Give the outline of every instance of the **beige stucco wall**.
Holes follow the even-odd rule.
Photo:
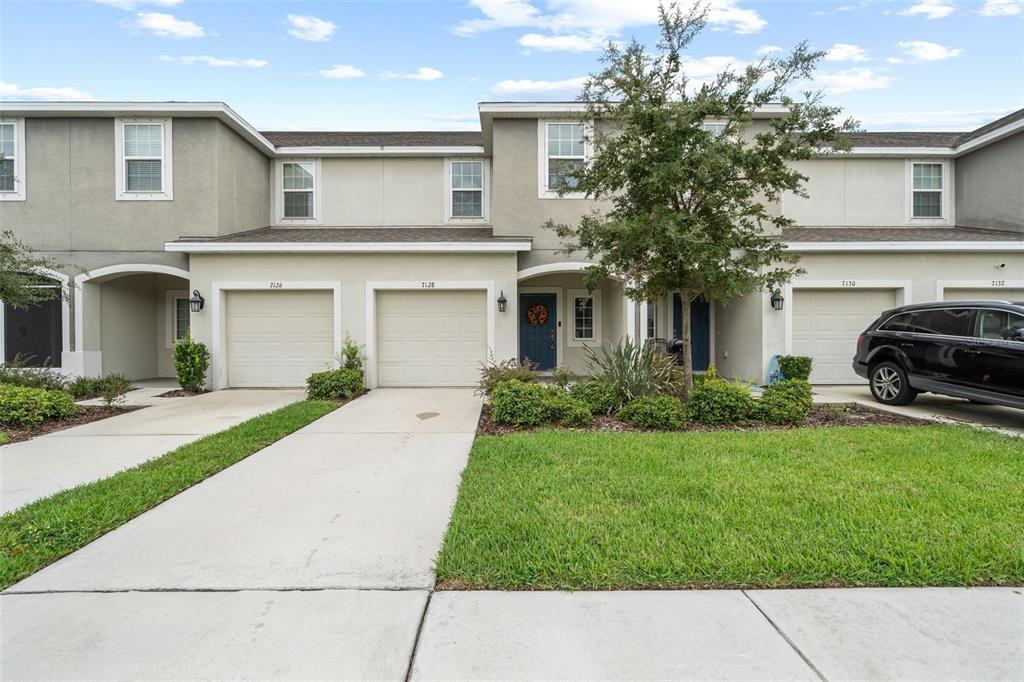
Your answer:
[[[955,192],[957,203],[957,225],[986,229],[1000,229],[1024,232],[1024,133],[1020,133],[957,159]]]
[[[445,193],[445,160],[441,158],[326,158],[321,160],[321,226],[417,226],[446,224]]]
[[[86,283],[82,286],[90,291],[90,312],[84,323],[89,333],[85,340],[86,349],[102,351],[101,373],[105,375],[114,372],[122,373],[133,379],[174,376],[173,354],[167,343],[166,319],[167,315],[166,292],[170,290],[186,290],[187,282],[178,278],[162,275],[142,274],[119,277],[100,282]]]
[[[804,185],[809,196],[805,199],[789,192],[782,197],[782,212],[799,226],[810,227],[820,226],[865,227],[889,227],[907,224],[907,205],[906,200],[907,168],[905,159],[836,158],[794,162],[794,167],[809,178]]]
[[[205,310],[192,316],[192,333],[194,338],[212,345],[213,308],[211,304],[214,282],[253,282],[268,289],[270,281],[281,282],[286,289],[297,281],[338,282],[341,288],[342,333],[348,333],[358,344],[365,344],[367,337],[366,318],[367,282],[395,281],[412,283],[417,288],[422,281],[444,282],[493,282],[495,297],[503,290],[509,301],[506,313],[495,312],[495,358],[500,359],[515,357],[517,350],[516,258],[514,254],[379,254],[193,254],[191,265],[191,287],[199,290],[208,299]]]

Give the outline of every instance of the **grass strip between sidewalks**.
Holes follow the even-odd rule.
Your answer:
[[[0,517],[0,589],[4,589],[120,526],[144,512],[336,409],[338,403],[308,400],[294,403],[180,447],[162,456],[104,479],[82,485],[36,501]]]

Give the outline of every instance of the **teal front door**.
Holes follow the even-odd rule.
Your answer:
[[[710,363],[710,306],[708,302],[699,299],[692,302],[690,307],[691,317],[691,346],[693,371],[706,371]],[[682,302],[679,295],[673,295],[673,330],[676,338],[682,338]]]
[[[538,293],[539,294],[519,294],[519,333],[520,337],[519,354],[521,362],[527,360],[536,365],[539,370],[551,370],[557,365],[556,344],[557,336],[556,294]]]

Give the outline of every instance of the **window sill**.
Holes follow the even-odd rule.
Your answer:
[[[26,201],[25,191],[18,191],[16,192],[6,192],[0,193],[0,201]]]
[[[542,190],[538,195],[538,199],[555,199],[580,200],[587,199],[586,193],[580,193],[576,192],[559,195],[557,192],[549,190]]]
[[[170,193],[137,193],[119,192],[115,198],[118,201],[172,201],[174,196]]]

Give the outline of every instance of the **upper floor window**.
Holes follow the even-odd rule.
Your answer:
[[[912,218],[941,218],[943,214],[942,208],[943,200],[943,165],[939,163],[912,163]]]
[[[126,119],[115,119],[115,145],[118,159],[116,172],[118,200],[168,200],[172,198],[171,119],[148,120]]]
[[[711,133],[716,136],[724,134],[727,124],[723,122],[705,122],[701,124],[701,129]]]
[[[453,220],[481,220],[486,218],[485,177],[485,163],[481,160],[451,160],[449,164],[449,218]]]
[[[23,119],[16,120],[0,120],[0,169],[0,200],[25,200],[24,170],[24,138]]]
[[[283,162],[282,167],[283,189],[283,209],[282,218],[287,219],[315,219],[315,192],[316,164],[310,160],[301,162]]]
[[[555,197],[559,190],[572,190],[577,187],[579,171],[584,167],[587,158],[586,125],[578,122],[551,122],[541,121],[541,161],[540,196],[545,197]]]

